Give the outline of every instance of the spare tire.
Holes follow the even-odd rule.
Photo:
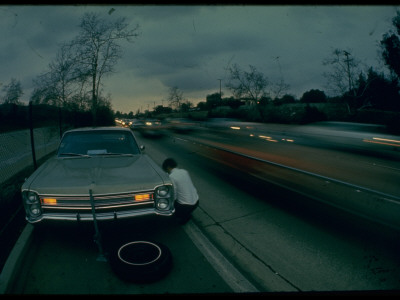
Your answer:
[[[125,281],[140,283],[150,283],[161,279],[168,274],[172,267],[172,256],[169,248],[162,244],[150,241],[131,241],[124,244],[114,250],[110,254],[110,263],[113,270],[119,278]]]

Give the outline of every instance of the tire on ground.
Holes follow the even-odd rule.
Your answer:
[[[142,283],[150,283],[161,279],[168,274],[172,267],[172,256],[169,248],[164,245],[157,242],[149,241],[132,241],[125,243],[113,250],[110,254],[110,263],[112,269],[120,279],[131,282]]]

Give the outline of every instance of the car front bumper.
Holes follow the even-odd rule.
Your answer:
[[[153,208],[147,208],[149,209],[133,210],[124,211],[102,212],[96,213],[95,216],[96,220],[102,221],[107,220],[115,220],[133,218],[149,216],[164,216],[169,217],[173,215],[175,211],[174,209],[172,210],[161,211]],[[94,221],[94,217],[92,213],[84,212],[70,212],[66,213],[60,212],[55,213],[45,213],[41,215],[37,218],[33,219],[26,218],[27,222],[34,224],[46,220],[71,221],[77,221],[75,222],[86,221]]]

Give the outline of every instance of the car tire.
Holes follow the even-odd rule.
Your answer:
[[[120,279],[131,282],[140,283],[150,283],[161,279],[168,274],[172,267],[172,255],[168,247],[162,244],[150,241],[131,241],[124,244],[112,251],[110,255],[110,263],[113,270]]]

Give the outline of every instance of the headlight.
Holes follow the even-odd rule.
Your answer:
[[[39,203],[39,198],[37,194],[33,192],[26,192],[24,193],[24,197],[26,204],[32,205],[31,204]]]
[[[34,192],[30,191],[24,191],[22,195],[23,195],[23,202],[28,220],[33,220],[38,218],[42,213],[41,206],[38,194]]]
[[[163,210],[168,209],[169,205],[169,203],[168,199],[160,199],[157,203],[157,208],[161,210]]]
[[[157,191],[157,196],[162,197],[167,197],[169,193],[170,189],[169,186],[161,186],[157,188],[156,193]]]
[[[155,196],[156,208],[159,210],[167,210],[171,208],[172,207],[173,199],[173,190],[171,185],[161,185],[163,186],[158,186],[155,191]]]
[[[40,205],[36,204],[32,205],[31,205],[29,209],[30,211],[31,216],[35,217],[40,215],[41,214],[41,210]]]

